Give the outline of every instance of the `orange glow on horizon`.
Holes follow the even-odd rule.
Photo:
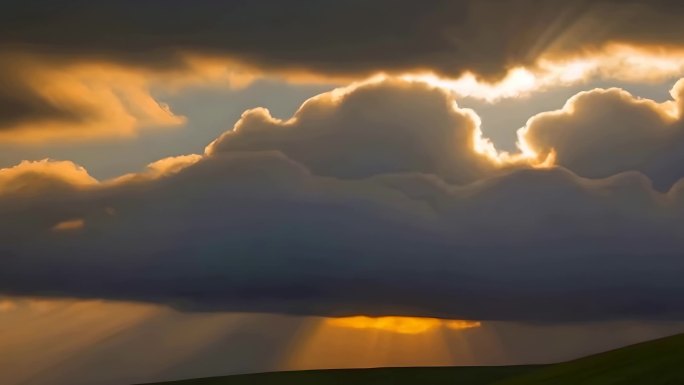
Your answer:
[[[444,320],[433,318],[407,317],[388,316],[383,317],[351,316],[353,317],[331,318],[326,319],[326,324],[337,327],[357,329],[368,329],[384,331],[401,334],[419,334],[442,327],[454,330],[460,330],[480,327],[481,323],[477,321],[457,320]]]

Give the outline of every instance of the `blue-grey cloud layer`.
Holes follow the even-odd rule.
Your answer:
[[[621,170],[605,179],[584,179],[566,168],[534,169],[520,164],[502,168],[469,146],[477,128],[469,112],[457,108],[449,94],[420,84],[389,81],[312,98],[289,122],[275,121],[263,110],[247,112],[234,130],[210,145],[205,156],[162,161],[147,173],[100,185],[69,164],[24,165],[0,175],[0,255],[0,292],[9,294],[48,295],[126,299],[169,303],[187,309],[256,311],[322,315],[367,314],[417,315],[461,318],[545,321],[621,318],[684,318],[682,275],[684,271],[684,182],[677,182],[664,193],[652,189],[650,179],[639,172]],[[84,219],[82,229],[55,230],[54,225],[73,219]]]

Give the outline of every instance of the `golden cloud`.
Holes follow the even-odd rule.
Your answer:
[[[57,223],[52,229],[54,231],[61,232],[65,232],[70,231],[79,230],[85,227],[85,219],[72,219]]]
[[[189,87],[244,87],[259,78],[273,78],[296,84],[329,83],[340,84],[357,80],[356,86],[393,78],[424,83],[452,92],[459,97],[467,97],[494,102],[500,99],[521,97],[552,88],[584,83],[594,79],[651,82],[684,75],[684,49],[648,45],[608,44],[600,48],[563,56],[556,54],[541,55],[535,62],[510,69],[502,78],[493,81],[480,78],[475,73],[467,72],[455,78],[444,77],[435,73],[416,70],[380,73],[363,81],[349,75],[341,76],[316,72],[309,69],[285,68],[266,69],[253,66],[227,56],[194,55],[190,54],[181,55],[181,64],[164,68],[140,67],[132,63],[119,63],[93,58],[66,59],[58,57],[13,52],[0,55],[1,81],[8,85],[0,94],[5,110],[0,107],[0,143],[29,144],[135,137],[144,129],[181,126],[186,122],[185,117],[175,114],[170,107],[152,94],[153,89],[175,94]],[[492,154],[490,144],[478,147],[480,151]],[[338,93],[350,92],[356,87],[348,86]]]
[[[186,122],[185,117],[175,114],[168,105],[156,99],[152,94],[153,88],[175,93],[187,86],[220,84],[225,87],[242,87],[254,78],[245,67],[223,60],[219,66],[214,59],[187,58],[183,68],[172,68],[157,70],[88,59],[83,59],[75,62],[52,57],[21,54],[5,54],[0,57],[1,81],[8,84],[8,88],[0,92],[0,100],[4,100],[11,110],[5,111],[0,107],[0,142],[19,144],[36,144],[55,141],[80,141],[120,137],[135,137],[142,129],[180,126]],[[11,78],[6,83],[4,77]]]
[[[4,195],[21,194],[31,194],[45,191],[56,183],[79,187],[87,187],[97,185],[98,181],[87,173],[86,169],[69,161],[56,161],[45,159],[38,161],[24,161],[17,165],[12,167],[0,169],[0,196]]]
[[[637,82],[657,82],[684,75],[684,50],[654,46],[636,46],[621,44],[610,44],[600,49],[570,56],[553,55],[540,57],[535,64],[528,67],[518,66],[508,71],[500,80],[492,82],[478,78],[474,73],[468,72],[458,78],[451,78],[440,76],[434,73],[411,73],[402,75],[402,78],[411,81],[422,81],[452,91],[458,96],[467,97],[494,102],[501,99],[524,97],[534,93],[557,87],[581,84],[595,79]]]

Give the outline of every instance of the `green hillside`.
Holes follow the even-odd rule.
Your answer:
[[[210,378],[163,383],[170,385],[344,385],[526,385],[684,385],[684,334],[648,342],[560,364],[534,366],[484,367],[397,368],[330,370],[271,373]]]
[[[163,383],[170,385],[313,385],[446,385],[489,385],[498,380],[526,373],[539,367],[529,366],[511,366],[507,367],[447,367],[425,368],[392,368],[306,371],[269,373],[211,378]]]
[[[684,334],[635,345],[565,363],[558,364],[539,369],[528,374],[493,383],[492,385],[648,385],[684,385]]]

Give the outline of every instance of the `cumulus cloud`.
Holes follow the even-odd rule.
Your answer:
[[[198,162],[202,159],[202,156],[197,154],[191,154],[185,155],[164,158],[149,164],[144,172],[127,174],[107,182],[111,184],[115,184],[131,182],[137,180],[144,180],[155,179],[174,174]]]
[[[207,154],[238,151],[278,151],[303,164],[317,175],[345,178],[361,178],[379,174],[406,172],[415,172],[440,175],[449,181],[466,182],[475,180],[495,171],[492,159],[475,149],[490,145],[481,137],[479,117],[470,110],[458,108],[454,97],[445,91],[423,84],[389,79],[335,90],[310,99],[287,121],[275,119],[264,109],[255,109],[246,112],[233,128],[207,147]]]
[[[97,184],[97,180],[91,177],[85,169],[69,161],[53,161],[47,159],[40,161],[25,161],[14,167],[0,169],[0,197],[8,195],[27,195],[42,194],[55,189],[60,185],[66,187],[91,186]]]
[[[673,100],[662,103],[636,97],[621,89],[597,89],[581,93],[570,99],[562,109],[539,114],[531,118],[519,133],[520,141],[544,158],[553,152],[557,164],[568,168],[580,175],[593,178],[603,178],[622,172],[636,170],[648,175],[659,189],[667,190],[678,180],[684,176],[684,172],[680,166],[684,160],[684,111],[682,107],[681,80],[672,90]]]
[[[39,193],[0,195],[0,290],[3,294],[72,296],[160,302],[186,309],[252,311],[318,315],[403,315],[485,320],[564,321],[619,318],[684,318],[682,307],[684,182],[679,182],[666,193],[651,189],[649,178],[638,172],[627,172],[600,179],[583,178],[564,168],[501,167],[469,148],[476,128],[468,113],[455,108],[447,95],[424,86],[390,80],[323,95],[306,103],[292,120],[280,123],[261,110],[246,113],[234,132],[221,137],[204,155],[164,159],[140,175],[100,183],[89,179],[83,170],[70,163],[25,163],[7,175],[2,183],[14,185],[25,176],[22,189]],[[487,159],[496,172],[482,173],[469,183],[456,177]],[[54,231],[55,225],[76,220],[84,224],[75,231]],[[443,140],[449,140],[458,155],[446,153]],[[62,190],[38,188],[61,180]],[[426,163],[419,152],[436,154]],[[330,156],[348,168],[334,168]],[[397,158],[398,149],[406,150],[406,158]],[[392,136],[412,138],[403,142]],[[317,146],[329,146],[330,154]],[[293,143],[303,143],[295,152]]]

